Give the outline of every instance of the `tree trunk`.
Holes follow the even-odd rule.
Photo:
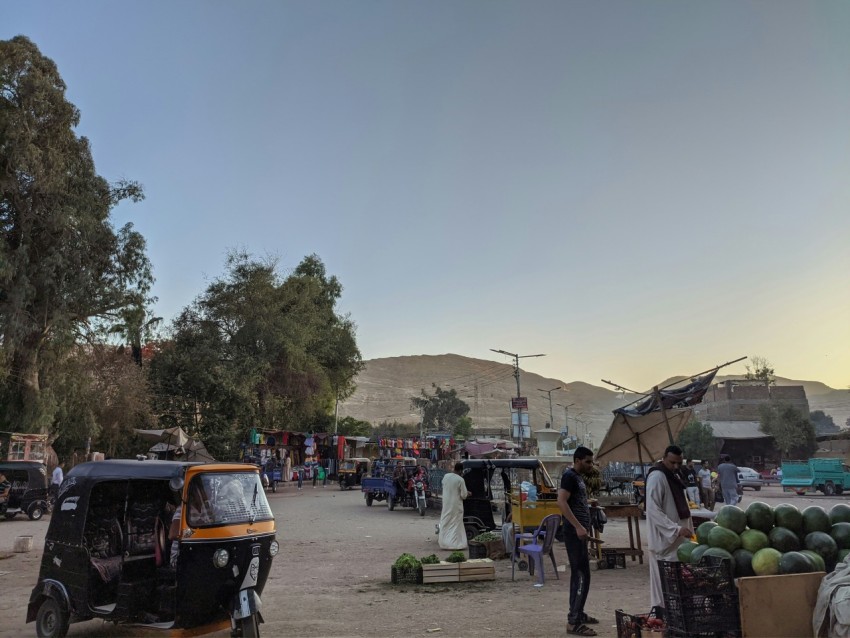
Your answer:
[[[14,396],[9,407],[10,427],[17,431],[47,433],[49,424],[41,417],[39,367],[38,353],[41,339],[40,334],[28,337],[15,352],[12,358],[11,371],[11,378],[14,389]]]

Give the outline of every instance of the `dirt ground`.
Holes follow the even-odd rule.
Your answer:
[[[496,581],[437,585],[397,586],[390,585],[390,565],[404,551],[421,557],[433,553],[444,559],[449,553],[438,549],[435,532],[440,512],[429,510],[423,519],[410,509],[389,510],[381,503],[368,507],[359,491],[340,492],[336,486],[297,489],[291,484],[268,497],[276,516],[281,551],[275,562],[263,596],[263,635],[311,637],[341,636],[563,636],[565,628],[569,591],[569,570],[563,545],[556,548],[561,580],[556,580],[549,564],[544,588],[536,588],[528,574],[518,572],[512,583],[510,560],[496,561]],[[36,583],[48,517],[36,523],[23,518],[0,522],[0,556],[11,550],[15,536],[34,535],[34,551],[1,559],[0,637],[35,636],[34,624],[24,624],[29,593]],[[626,569],[592,570],[591,587],[586,611],[602,621],[595,627],[600,637],[615,638],[615,609],[642,614],[649,610],[648,565],[628,560]],[[747,490],[742,506],[759,499],[774,505],[788,501],[802,509],[813,502],[828,509],[836,501],[848,502],[848,497],[801,497],[781,493],[778,487],[767,487],[758,493]],[[109,624],[98,620],[72,625],[68,635],[102,637],[164,635],[159,632]],[[610,547],[629,544],[625,521],[610,520],[602,537]],[[227,637],[228,630],[211,635]],[[640,532],[645,540],[645,521]]]

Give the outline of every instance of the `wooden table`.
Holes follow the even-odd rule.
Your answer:
[[[643,564],[643,553],[640,533],[639,522],[643,513],[641,509],[636,505],[606,505],[602,508],[609,520],[613,518],[626,518],[628,527],[630,547],[624,548],[617,548],[605,546],[606,550],[613,550],[631,556],[633,561],[637,558],[640,564]]]

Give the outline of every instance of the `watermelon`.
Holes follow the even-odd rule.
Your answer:
[[[736,534],[742,533],[747,525],[747,514],[741,509],[734,505],[724,505],[718,512],[714,520],[719,526],[732,531]]]
[[[759,501],[754,501],[746,508],[747,526],[752,529],[758,530],[766,534],[774,527],[774,516],[773,509],[768,505]]]
[[[840,522],[850,522],[850,505],[844,503],[840,503],[833,506],[829,512],[830,522],[833,524]]]
[[[690,558],[690,564],[698,564],[702,556],[710,547],[709,545],[702,545],[702,544],[697,547],[691,551]]]
[[[771,548],[765,548],[755,553],[753,557],[752,564],[753,569],[757,576],[775,575],[779,573],[779,562],[782,555],[778,550]]]
[[[812,550],[804,549],[799,552],[809,557],[812,561],[815,567],[814,571],[826,572],[826,566],[823,558],[818,554]]]
[[[816,531],[807,535],[805,541],[805,548],[813,551],[819,554],[824,560],[827,565],[831,562],[835,561],[838,555],[838,547],[835,540],[828,534]]]
[[[730,554],[741,547],[741,538],[733,531],[719,525],[709,531],[708,539],[710,547],[723,549]]]
[[[797,535],[792,531],[783,527],[776,527],[769,533],[769,538],[771,547],[781,552],[798,551],[801,547],[801,542]]]
[[[838,562],[842,562],[846,560],[848,555],[850,555],[850,549],[842,549],[844,550],[839,550],[838,557]]]
[[[706,545],[708,544],[708,535],[711,529],[717,526],[717,523],[711,521],[707,521],[698,526],[696,531],[697,541],[699,544]]]
[[[692,551],[699,545],[691,541],[685,541],[678,546],[677,553],[677,557],[680,562],[686,563],[690,563],[690,558]]]
[[[850,522],[839,522],[832,525],[829,531],[830,536],[834,539],[839,549],[850,549]]]
[[[747,529],[740,536],[742,548],[754,554],[759,550],[770,546],[770,541],[767,534],[757,529]]]
[[[702,558],[713,557],[728,560],[730,568],[734,568],[734,561],[732,553],[729,552],[724,549],[717,547],[711,547],[703,553]]]
[[[804,535],[817,531],[829,533],[831,527],[830,518],[826,511],[821,506],[810,506],[802,511],[803,526],[802,527]]]
[[[802,531],[802,515],[795,506],[788,504],[780,504],[774,508],[774,525],[778,527],[782,527],[790,530],[796,533]]]
[[[734,572],[736,577],[741,577],[756,576],[752,566],[753,553],[745,549],[738,549],[733,553],[734,567]]]
[[[815,571],[815,565],[809,557],[799,552],[793,551],[784,554],[780,557],[779,566],[779,574],[791,574],[806,573]]]

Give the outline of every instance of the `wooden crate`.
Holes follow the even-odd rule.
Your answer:
[[[454,582],[459,582],[459,563],[453,563],[442,561],[440,563],[434,564],[422,564],[423,574],[423,584]]]
[[[486,558],[484,559],[473,559],[459,564],[459,582],[490,580],[495,580],[495,566],[492,559]]]
[[[737,581],[739,590],[739,603],[743,638],[795,638],[813,636],[812,617],[819,587],[825,574],[821,572],[811,573],[739,578]],[[780,614],[772,611],[781,610]]]

